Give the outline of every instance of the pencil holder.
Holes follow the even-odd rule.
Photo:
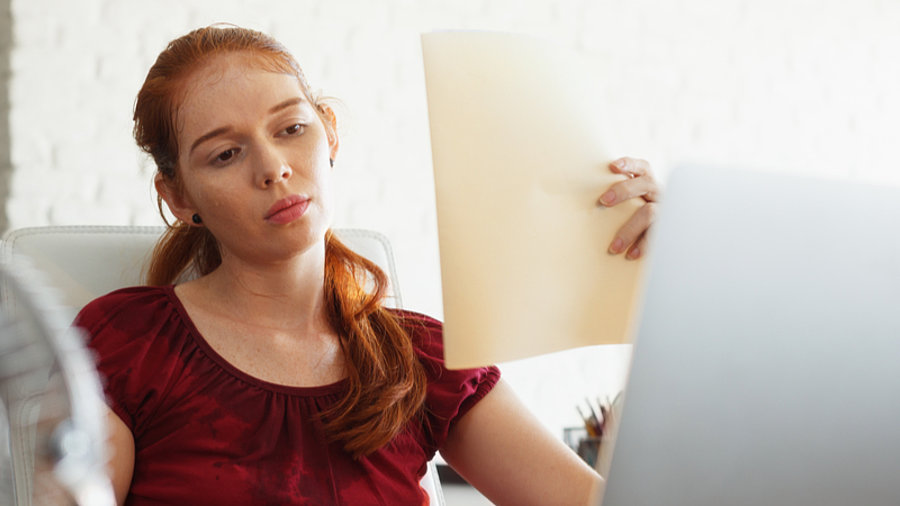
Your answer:
[[[568,427],[564,429],[564,442],[584,460],[590,467],[595,467],[600,449],[602,438],[598,436],[591,436],[583,426],[581,427]]]
[[[576,450],[578,454],[587,464],[593,468],[596,467],[597,460],[600,450],[602,437],[590,436],[580,439]]]

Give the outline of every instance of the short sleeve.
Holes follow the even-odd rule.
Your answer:
[[[460,418],[464,415],[494,387],[500,378],[500,370],[495,366],[458,370],[448,370],[444,364],[442,323],[427,316],[402,310],[401,315],[412,336],[420,361],[423,365],[428,379],[426,398],[425,428],[431,445],[430,451],[436,451],[443,446],[450,430]]]
[[[158,405],[178,367],[173,358],[170,340],[165,338],[175,323],[171,306],[165,293],[158,287],[136,287],[116,291],[96,299],[84,307],[76,318],[75,325],[82,327],[88,336],[88,345],[94,352],[97,368],[103,382],[107,403],[112,411],[116,413],[137,437],[141,433],[143,421],[148,419]]]

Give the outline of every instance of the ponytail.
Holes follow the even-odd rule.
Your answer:
[[[155,246],[149,267],[146,276],[147,285],[158,286],[172,284],[188,275],[194,274],[200,276],[213,271],[221,262],[221,258],[216,240],[206,227],[193,227],[179,221],[169,226]]]
[[[347,396],[326,412],[326,428],[335,440],[343,440],[345,450],[358,458],[383,446],[399,433],[411,418],[420,414],[425,398],[426,379],[423,366],[418,360],[411,339],[394,314],[382,306],[388,285],[388,278],[377,265],[352,251],[343,244],[329,231],[326,237],[326,254],[325,295],[332,325],[341,336],[341,344],[346,360],[349,386]],[[373,285],[370,292],[363,288],[368,284]]]

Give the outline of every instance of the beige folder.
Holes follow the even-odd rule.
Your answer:
[[[611,173],[607,165],[614,157],[605,144],[604,130],[614,122],[605,114],[596,68],[572,52],[539,39],[513,34],[462,31],[428,33],[422,37],[436,194],[445,326],[445,359],[449,368],[462,368],[517,359],[573,347],[627,341],[634,308],[641,263],[606,253],[615,233],[640,204],[631,200],[612,208],[597,207],[596,201],[606,188],[625,177]]]

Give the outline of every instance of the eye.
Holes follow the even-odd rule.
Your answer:
[[[232,148],[225,150],[218,154],[214,162],[220,163],[224,163],[229,161],[233,159],[239,153],[239,148]]]
[[[284,129],[283,132],[288,135],[298,135],[303,133],[305,126],[298,123],[299,124],[294,124]]]

